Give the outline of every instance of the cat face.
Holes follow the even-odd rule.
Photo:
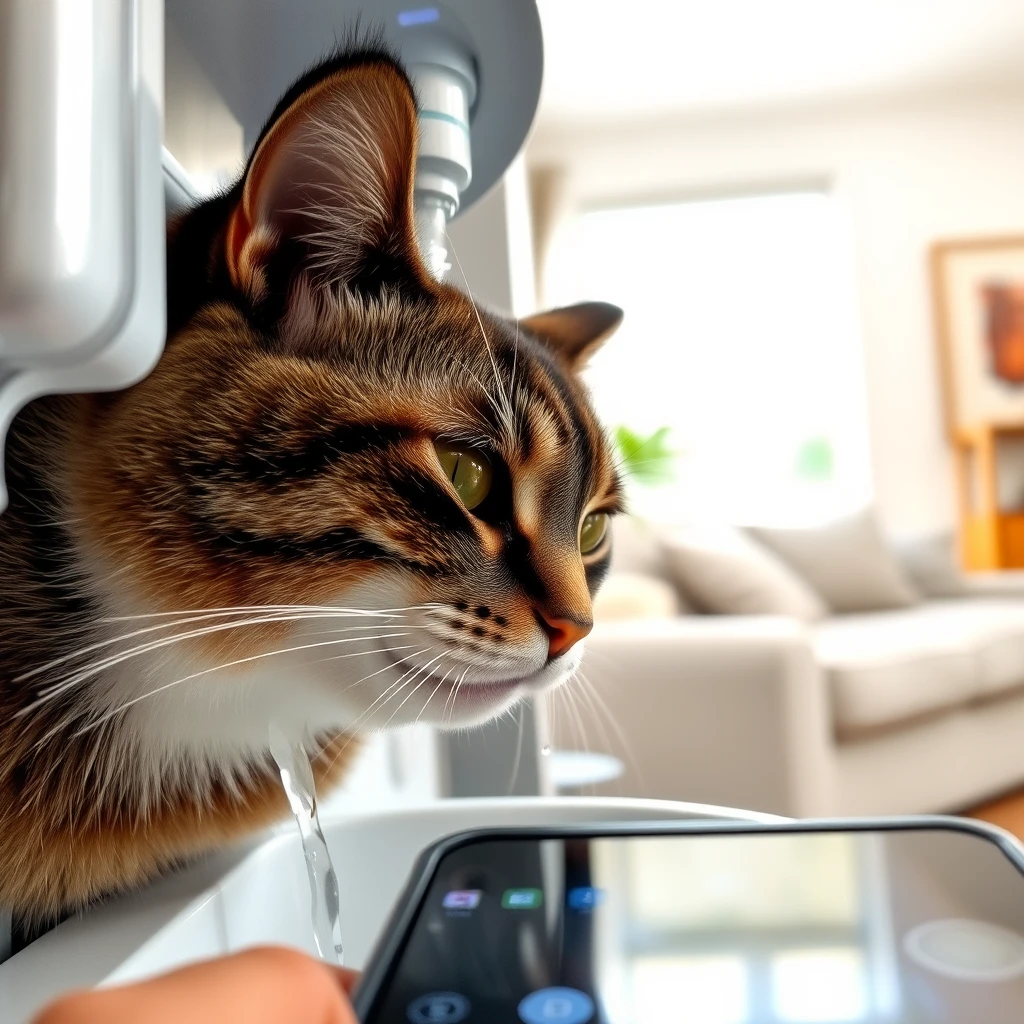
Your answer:
[[[417,720],[461,727],[494,716],[525,694],[562,682],[574,672],[591,621],[591,599],[610,562],[608,518],[621,504],[613,457],[576,373],[587,356],[617,325],[622,314],[612,305],[589,303],[513,322],[478,307],[459,290],[432,280],[419,255],[411,216],[417,115],[408,81],[390,60],[373,54],[327,62],[290,91],[269,121],[238,186],[176,224],[169,243],[170,331],[166,353],[149,379],[108,400],[73,471],[97,579],[113,578],[102,599],[112,611],[192,612],[187,628],[198,635],[160,649],[145,670],[116,677],[100,698],[114,707],[146,689],[136,714],[166,730],[174,720],[191,740],[264,732],[267,716],[298,730],[371,729]],[[245,711],[224,715],[239,687],[246,689]]]

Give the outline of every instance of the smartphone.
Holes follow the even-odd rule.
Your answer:
[[[425,852],[356,993],[356,1010],[363,1024],[662,1024],[792,1024],[802,1022],[1006,1024],[1024,1022],[1024,847],[997,829],[961,818],[921,818],[767,824],[690,822],[477,831],[448,838]]]

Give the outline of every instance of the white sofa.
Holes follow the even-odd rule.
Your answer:
[[[879,612],[832,616],[809,624],[787,616],[684,614],[598,623],[589,640],[582,671],[600,699],[577,697],[575,712],[553,715],[554,742],[558,748],[600,747],[624,760],[624,775],[597,792],[725,804],[795,816],[887,814],[957,811],[1024,784],[1024,573],[964,578],[960,596]]]

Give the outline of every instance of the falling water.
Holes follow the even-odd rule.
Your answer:
[[[273,724],[270,729],[270,749],[279,770],[282,783],[290,808],[299,829],[310,888],[312,927],[317,950],[321,958],[332,963],[343,964],[343,952],[339,914],[339,899],[337,879],[318,817],[313,775],[308,756],[301,745],[291,743]]]

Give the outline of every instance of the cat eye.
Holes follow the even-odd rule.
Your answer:
[[[581,553],[585,555],[595,551],[604,539],[608,529],[609,517],[608,513],[591,513],[583,518],[580,530],[579,543]]]
[[[493,476],[492,466],[483,453],[476,449],[435,441],[434,446],[438,461],[466,508],[472,510],[483,502],[491,488]]]

